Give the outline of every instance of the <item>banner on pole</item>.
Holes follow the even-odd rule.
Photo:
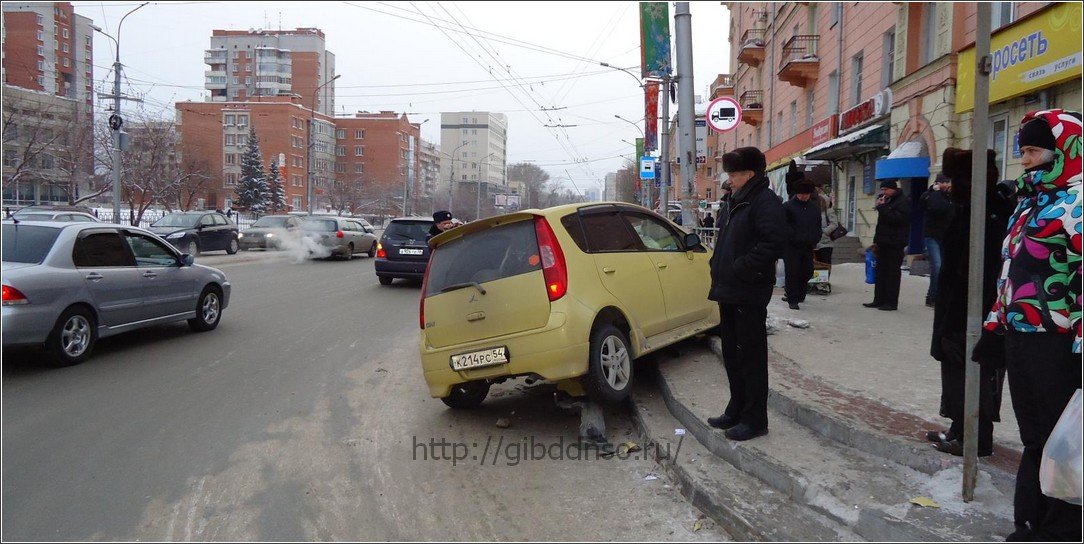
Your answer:
[[[670,46],[669,11],[667,2],[640,2],[641,43],[641,70],[642,78],[661,78],[672,73]]]
[[[641,157],[646,154],[644,150],[645,146],[644,138],[635,138],[636,157]]]
[[[645,150],[649,152],[654,151],[658,149],[658,115],[659,83],[648,83],[645,87]]]

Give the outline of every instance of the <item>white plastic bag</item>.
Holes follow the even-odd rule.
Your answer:
[[[1078,389],[1068,403],[1044,447],[1040,468],[1040,486],[1044,495],[1081,506],[1084,493],[1084,481],[1081,476],[1084,471],[1084,454],[1082,448],[1082,390]]]

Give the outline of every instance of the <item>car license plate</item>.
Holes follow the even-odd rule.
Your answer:
[[[420,249],[408,249],[404,248],[399,250],[399,255],[422,255],[424,250]]]
[[[506,346],[496,348],[491,348],[483,350],[451,356],[451,365],[454,370],[459,371],[508,363],[508,352]]]

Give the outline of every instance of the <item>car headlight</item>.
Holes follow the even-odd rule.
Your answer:
[[[268,238],[272,238],[275,237],[275,234],[273,233],[267,233],[264,235]]]
[[[238,239],[246,237],[244,233],[238,233]]]
[[[185,233],[183,232],[176,232],[170,234],[165,238],[170,239],[175,239],[184,237]]]

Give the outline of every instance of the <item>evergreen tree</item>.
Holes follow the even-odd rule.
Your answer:
[[[246,148],[241,160],[241,178],[235,190],[238,197],[236,204],[238,208],[247,210],[257,214],[263,213],[267,207],[269,198],[269,190],[264,176],[261,152],[259,148],[259,141],[253,126],[250,130]]]
[[[267,179],[268,198],[267,211],[271,213],[276,213],[287,210],[286,196],[285,190],[281,182],[277,160],[272,159],[268,166]]]

